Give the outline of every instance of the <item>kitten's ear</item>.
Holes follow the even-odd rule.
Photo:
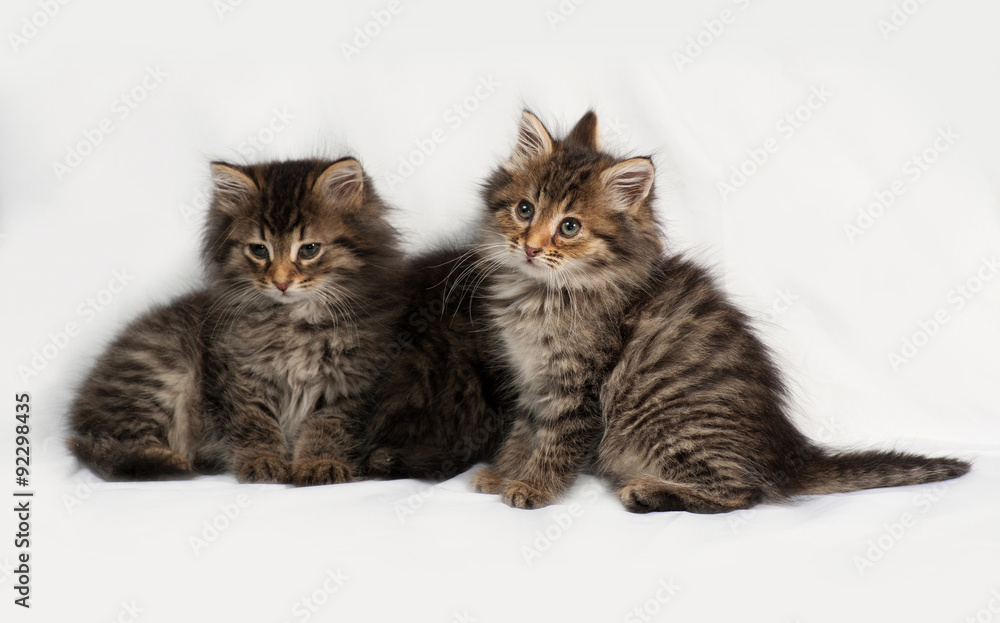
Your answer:
[[[247,175],[232,165],[221,162],[211,162],[211,171],[213,182],[217,191],[221,193],[240,196],[252,193],[258,190],[256,183]]]
[[[221,162],[211,162],[211,173],[217,201],[215,205],[224,211],[230,213],[239,209],[241,204],[240,200],[256,192],[258,188],[255,182],[246,174],[234,166]]]
[[[364,196],[364,177],[362,168],[359,162],[352,158],[346,158],[330,166],[321,173],[314,184],[313,190],[330,203],[342,208],[356,208],[362,204]]]
[[[538,118],[530,112],[525,109],[520,120],[518,138],[512,155],[511,160],[528,160],[536,157],[550,154],[553,149],[553,142],[551,136]]]
[[[599,152],[598,139],[598,120],[596,114],[591,110],[584,114],[567,136],[565,140]]]
[[[630,159],[615,165],[602,173],[601,179],[606,188],[610,190],[617,207],[623,210],[628,210],[639,206],[649,195],[653,183],[655,172],[650,158],[639,157]]]

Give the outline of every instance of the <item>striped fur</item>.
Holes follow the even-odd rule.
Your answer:
[[[588,112],[564,141],[554,141],[538,119],[526,111],[513,157],[493,174],[484,190],[483,254],[499,246],[502,266],[488,286],[488,311],[500,334],[499,356],[511,370],[518,393],[516,418],[494,464],[473,477],[477,491],[500,494],[505,503],[520,508],[537,508],[555,501],[582,471],[589,470],[610,481],[627,510],[638,512],[681,510],[703,513],[724,512],[793,496],[922,483],[958,477],[970,469],[964,461],[885,452],[834,454],[810,442],[788,419],[784,384],[766,347],[755,334],[746,315],[733,306],[705,269],[677,255],[662,255],[659,227],[653,212],[653,170],[647,159],[618,160],[598,150],[596,116]]]
[[[353,477],[358,443],[353,413],[365,402],[377,372],[377,358],[396,318],[399,256],[396,234],[384,219],[386,209],[353,158],[335,162],[314,160],[279,162],[246,166],[213,163],[215,194],[206,225],[203,250],[209,281],[208,288],[150,312],[128,326],[102,356],[81,389],[70,413],[70,449],[107,479],[147,479],[177,477],[202,472],[230,471],[242,482],[286,482],[307,485],[347,481]]]

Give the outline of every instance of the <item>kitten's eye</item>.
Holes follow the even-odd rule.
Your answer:
[[[579,220],[575,218],[565,218],[560,225],[560,233],[566,237],[572,237],[578,234],[582,225]]]
[[[266,246],[261,244],[250,244],[249,249],[252,255],[259,258],[266,259],[268,256],[268,250]]]
[[[534,205],[527,200],[521,200],[516,209],[516,211],[519,217],[524,220],[530,220],[534,214]]]
[[[320,243],[312,243],[300,246],[298,253],[298,257],[304,259],[308,259],[316,256],[319,251],[320,247]]]

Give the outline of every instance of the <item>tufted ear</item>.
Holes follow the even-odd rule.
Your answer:
[[[603,172],[601,176],[602,182],[610,191],[615,203],[615,207],[624,210],[629,210],[639,206],[649,196],[653,182],[655,173],[650,158],[640,157],[630,159],[615,165]]]
[[[239,167],[222,162],[211,162],[211,172],[216,198],[215,204],[218,208],[227,213],[232,213],[238,210],[241,204],[241,200],[257,192],[258,188],[255,182],[245,173]]]
[[[565,140],[590,149],[595,151],[599,151],[598,140],[598,120],[596,114],[591,110],[584,114],[567,136]]]
[[[364,198],[364,178],[363,171],[359,162],[352,158],[347,158],[334,163],[322,172],[314,184],[313,190],[331,205],[344,208],[353,208],[360,207]]]
[[[526,160],[549,154],[553,151],[553,142],[551,136],[538,118],[526,109],[522,114],[519,124],[518,138],[512,155],[511,160]]]

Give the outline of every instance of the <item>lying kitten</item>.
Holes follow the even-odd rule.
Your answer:
[[[304,160],[241,166],[213,162],[214,195],[204,236],[203,253],[210,286],[153,311],[129,325],[98,361],[72,407],[70,449],[82,460],[107,479],[150,479],[221,470],[234,472],[241,482],[318,484],[352,480],[352,454],[357,444],[349,415],[371,391],[378,356],[396,318],[399,255],[396,234],[384,218],[386,209],[354,159],[334,161]]]
[[[408,303],[397,328],[397,339],[391,350],[368,416],[366,475],[372,478],[416,478],[443,480],[466,470],[478,462],[491,460],[499,446],[507,426],[506,410],[501,399],[499,372],[488,365],[491,334],[482,317],[482,297],[475,296],[476,288],[493,267],[491,258],[475,258],[471,249],[453,248],[430,252],[409,260],[404,279],[404,292]]]
[[[473,479],[478,491],[500,494],[507,505],[532,509],[552,503],[586,467],[610,481],[627,509],[637,512],[683,510],[702,513],[724,512],[795,495],[828,493],[930,482],[959,477],[970,467],[961,460],[876,451],[833,454],[813,444],[794,427],[786,412],[786,390],[769,353],[751,329],[747,316],[733,306],[704,269],[679,256],[661,256],[660,228],[652,209],[654,170],[649,158],[617,159],[598,150],[596,116],[588,112],[563,141],[555,141],[536,117],[525,111],[513,157],[493,174],[484,189],[483,244],[506,246],[505,264],[489,287],[489,313],[500,331],[503,360],[512,368],[519,391],[519,413],[493,467],[483,469]]]

